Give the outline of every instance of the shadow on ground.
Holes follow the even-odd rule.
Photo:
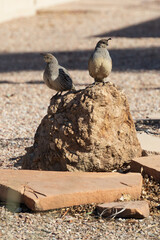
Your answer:
[[[144,22],[143,22],[139,24],[131,25],[131,26],[120,29],[114,30],[115,31],[105,32],[101,34],[93,36],[96,37],[118,37],[135,38],[145,38],[149,37],[158,38],[160,37],[160,18],[157,18],[152,20]]]
[[[32,84],[30,85],[39,84],[44,84],[44,81],[37,80],[33,80],[24,82],[16,82],[18,81],[15,82],[7,80],[0,80],[0,84]]]
[[[23,160],[24,155],[20,155],[20,156],[13,158],[8,159],[11,161],[11,162],[16,160],[15,164],[14,162],[14,167],[18,167],[17,168],[22,166]]]
[[[127,71],[151,70],[160,70],[160,47],[153,47],[151,48],[139,48],[117,49],[110,49],[109,51],[113,61],[113,71]],[[0,54],[0,73],[16,71],[41,71],[44,69],[45,65],[42,58],[39,53],[29,52],[31,53],[14,53]],[[53,52],[57,58],[60,64],[70,70],[87,70],[88,66],[88,60],[93,50],[79,50],[75,51]]]

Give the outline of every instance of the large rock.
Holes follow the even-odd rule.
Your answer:
[[[127,162],[135,157],[141,156],[141,148],[137,138],[135,128],[129,109],[128,102],[125,95],[121,92],[111,83],[107,83],[88,87],[75,93],[68,93],[57,98],[53,97],[48,109],[48,113],[43,119],[35,135],[35,141],[33,147],[27,149],[27,153],[23,159],[23,168],[30,169],[53,170],[66,170],[73,171],[77,170],[86,171],[109,171],[119,167],[125,162]]]

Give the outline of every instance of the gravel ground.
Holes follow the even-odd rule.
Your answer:
[[[80,216],[78,213],[75,217],[69,216],[63,219],[54,215],[54,213],[38,214],[32,214],[26,213],[25,215],[21,213],[17,214],[11,214],[10,212],[6,212],[2,207],[1,215],[2,215],[2,225],[3,230],[1,230],[3,239],[64,239],[87,239],[85,240],[92,239],[96,240],[99,239],[103,240],[108,239],[148,239],[159,239],[159,229],[160,225],[159,220],[156,216],[147,218],[146,220],[136,220],[132,219],[124,220],[125,219],[114,220],[100,219],[102,218],[95,219],[87,215]],[[14,221],[14,227],[12,226]],[[2,234],[5,233],[5,236]]]
[[[128,98],[132,115],[135,120],[160,116],[160,78],[159,74],[160,66],[160,8],[159,1],[153,0],[148,1],[138,0],[117,0],[113,1],[105,0],[83,0],[40,11],[35,17],[17,19],[0,25],[0,89],[1,93],[0,100],[0,168],[20,168],[20,159],[25,152],[25,148],[33,143],[34,134],[42,118],[46,113],[50,98],[55,92],[47,88],[42,82],[42,72],[45,66],[39,52],[53,52],[61,64],[68,68],[74,80],[77,89],[83,88],[94,81],[87,72],[87,62],[90,54],[96,43],[101,37],[112,36],[109,48],[113,62],[113,70],[108,80],[113,82],[124,91]],[[112,220],[97,218],[77,210],[76,214],[68,213],[63,217],[62,211],[35,214],[27,212],[14,213],[1,206],[0,211],[1,220],[0,227],[0,239],[7,239],[110,239],[160,239],[159,211],[152,211],[150,218],[143,220]],[[159,125],[148,126],[154,135],[159,136]],[[155,192],[150,198],[146,197],[150,203],[155,198],[154,205],[159,204]],[[145,127],[141,124],[141,131]]]

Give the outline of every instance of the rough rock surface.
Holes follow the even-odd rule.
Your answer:
[[[134,124],[129,109],[129,105],[125,95],[121,92],[111,83],[107,82],[107,83],[88,87],[75,93],[67,93],[62,96],[52,98],[48,109],[48,113],[43,119],[36,132],[34,145],[30,148],[27,149],[27,153],[23,158],[23,168],[28,169],[55,170],[64,170],[73,171],[77,170],[84,171],[109,171],[118,167],[135,157],[141,156],[141,148],[137,138]]]

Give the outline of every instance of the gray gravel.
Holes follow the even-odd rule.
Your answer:
[[[21,168],[20,158],[25,152],[25,147],[32,145],[34,134],[42,118],[46,114],[50,99],[55,92],[47,88],[42,81],[42,74],[44,65],[39,52],[53,52],[61,64],[69,70],[77,88],[82,88],[94,81],[87,72],[87,64],[88,58],[96,43],[105,34],[109,37],[113,35],[109,48],[110,53],[113,60],[113,70],[108,80],[113,82],[124,91],[128,98],[130,105],[130,109],[134,119],[144,118],[160,114],[160,39],[159,26],[160,20],[159,16],[160,8],[159,1],[155,0],[146,1],[142,0],[117,0],[113,1],[105,0],[80,0],[82,1],[59,6],[38,12],[36,16],[28,18],[22,18],[1,24],[0,29],[0,111],[1,116],[0,123],[0,168]],[[77,215],[68,214],[57,216],[54,211],[42,214],[24,213],[12,213],[1,205],[0,210],[0,239],[113,239],[160,239],[160,214],[155,214],[144,220],[108,220],[96,218],[88,214],[80,214],[77,210]]]
[[[151,216],[147,219],[143,220],[126,219],[116,219],[118,220],[109,219],[95,218],[87,214],[76,214],[75,216],[67,215],[65,217],[61,217],[55,216],[55,212],[41,213],[36,214],[26,213],[12,213],[1,207],[1,218],[0,233],[3,239],[57,239],[64,239],[68,240],[73,239],[95,239],[93,240],[102,239],[100,240],[109,239],[147,239],[153,239],[157,240],[160,239],[159,231],[160,227],[159,217],[155,216]]]

